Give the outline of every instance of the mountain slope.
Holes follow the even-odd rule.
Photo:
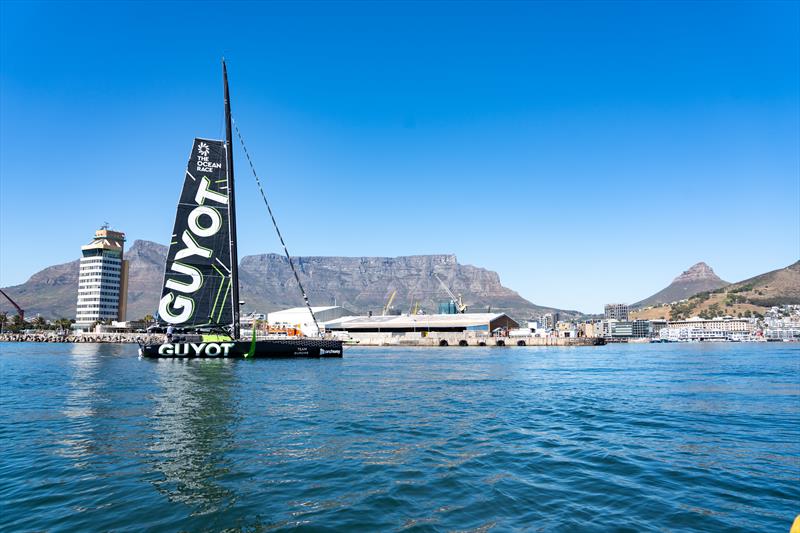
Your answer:
[[[675,278],[667,287],[645,299],[633,304],[631,308],[640,308],[674,302],[688,298],[698,293],[715,290],[729,284],[717,276],[711,267],[703,262],[699,262],[688,269]]]
[[[68,263],[48,267],[35,274],[24,284],[8,287],[3,289],[17,304],[25,310],[26,319],[30,320],[39,314],[47,318],[74,318],[76,311],[79,261],[75,260]],[[16,311],[7,300],[0,295],[0,311],[16,314]]]
[[[381,257],[295,257],[301,280],[313,305],[339,304],[357,313],[380,312],[390,294],[397,290],[393,308],[407,313],[416,301],[428,312],[436,312],[439,302],[448,298],[433,274],[437,273],[453,292],[462,294],[471,311],[504,311],[519,319],[559,310],[535,305],[501,284],[497,273],[482,268],[459,264],[454,255],[428,255],[389,258]],[[284,257],[275,253],[244,257],[240,263],[241,298],[246,302],[242,310],[266,312],[303,304],[295,279]],[[23,284],[7,288],[7,292],[32,316],[39,313],[48,318],[75,317],[79,260],[43,269]],[[137,239],[126,253],[130,266],[127,318],[134,319],[156,313],[168,247],[152,242]],[[13,312],[13,308],[3,300],[0,310]],[[560,311],[564,317],[581,315],[575,311]]]
[[[749,303],[766,307],[790,304],[800,304],[800,260],[786,267],[765,273],[731,285],[725,288],[725,293],[733,298],[745,300]]]
[[[693,316],[710,317],[723,315],[740,316],[763,315],[769,307],[788,304],[800,304],[800,261],[786,267],[772,271],[714,290],[696,294],[684,302],[654,307],[637,311],[631,316],[635,318],[646,319],[660,318],[683,319]]]
[[[155,314],[161,293],[165,265],[168,247],[149,241],[135,240],[130,250],[126,251],[125,256],[130,262],[128,293],[128,307],[127,318],[132,319],[141,318],[148,314]]]

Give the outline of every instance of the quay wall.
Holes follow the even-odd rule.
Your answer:
[[[420,333],[350,333],[348,345],[373,346],[412,346],[427,347],[450,346],[508,346],[591,346],[605,344],[604,339],[590,338],[530,337],[497,337],[477,335],[471,332],[461,333],[430,333],[424,336]],[[52,333],[43,332],[26,334],[18,333],[8,333],[0,334],[0,342],[38,342],[61,343],[137,343],[164,342],[164,335],[150,335],[139,333],[89,333],[77,335],[59,335]]]
[[[483,335],[478,335],[472,332],[447,333],[431,332],[424,336],[420,332],[412,333],[371,332],[373,333],[350,333],[348,344],[366,346],[419,346],[423,347],[450,346],[495,346],[502,347],[525,346],[593,346],[605,344],[604,339],[579,337],[575,338],[522,336],[506,337],[498,337]]]

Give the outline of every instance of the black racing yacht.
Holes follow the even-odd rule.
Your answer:
[[[166,262],[162,293],[157,314],[160,327],[172,326],[177,332],[169,342],[140,344],[139,352],[142,357],[167,358],[223,357],[232,358],[290,358],[343,357],[342,341],[308,337],[290,337],[257,339],[254,327],[250,338],[241,338],[235,203],[230,100],[226,64],[222,59],[226,137],[225,141],[195,138],[185,176]],[[295,271],[300,289],[313,318],[313,312]],[[292,259],[284,245],[287,259],[294,270]]]

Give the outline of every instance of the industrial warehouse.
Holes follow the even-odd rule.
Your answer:
[[[290,332],[294,327],[304,335],[315,336],[321,331],[326,336],[342,339],[349,344],[367,346],[486,346],[585,345],[601,343],[597,339],[548,337],[529,335],[509,337],[509,331],[516,331],[520,324],[504,313],[470,313],[355,315],[341,307],[335,306],[313,307],[316,323],[307,307],[297,307],[254,317],[245,317],[244,323],[253,323],[253,318],[266,322],[259,329],[273,331],[276,326]]]
[[[462,314],[407,315],[381,316],[349,316],[327,322],[323,325],[327,332],[344,331],[352,333],[374,333],[387,332],[391,333],[438,332],[450,332],[481,331],[486,333],[497,330],[506,330],[519,327],[518,323],[503,313],[466,313]]]

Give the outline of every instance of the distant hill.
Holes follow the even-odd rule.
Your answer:
[[[428,312],[436,312],[439,302],[448,299],[433,274],[438,274],[454,293],[461,293],[470,310],[478,312],[488,310],[507,312],[514,318],[522,320],[548,312],[558,311],[565,317],[578,317],[581,313],[536,305],[501,284],[497,273],[478,267],[459,264],[454,255],[424,255],[397,257],[295,257],[302,282],[313,305],[337,304],[358,313],[379,312],[392,292],[397,291],[393,308],[407,313],[416,301]],[[274,253],[243,257],[240,263],[241,298],[245,301],[244,311],[266,312],[304,304],[285,258]],[[39,313],[47,318],[75,317],[79,260],[47,268],[33,275],[26,283],[4,289],[25,309],[29,317]],[[160,295],[167,247],[150,241],[136,240],[125,255],[130,262],[130,273],[128,299],[128,319],[136,319],[155,312]],[[7,302],[1,301],[0,311],[15,312]]]
[[[800,304],[800,260],[786,267],[762,274],[731,285],[725,288],[725,294],[754,305],[769,307],[777,305]]]
[[[640,308],[674,302],[688,298],[702,292],[711,291],[730,284],[718,277],[710,266],[703,262],[698,262],[675,278],[667,287],[645,299],[632,304],[631,308]]]
[[[39,314],[47,318],[74,318],[76,310],[79,260],[53,266],[44,269],[30,277],[26,283],[20,285],[3,288],[3,290],[25,310],[26,318],[30,319]],[[16,310],[0,294],[0,311],[16,314]]]
[[[687,301],[659,306],[641,310],[632,314],[632,318],[652,319],[657,318],[674,319],[687,318],[693,316],[710,317],[722,315],[741,316],[762,315],[770,307],[778,305],[800,304],[800,260],[791,265],[710,291],[701,292],[690,297]]]
[[[128,292],[128,309],[127,318],[132,319],[141,318],[148,314],[155,314],[161,294],[167,252],[168,248],[163,245],[149,241],[141,240],[136,240],[129,250],[125,252],[125,258],[130,261]]]

